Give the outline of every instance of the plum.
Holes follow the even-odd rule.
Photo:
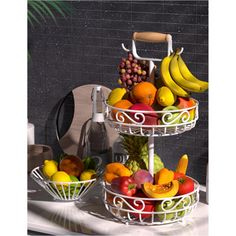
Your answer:
[[[134,173],[133,178],[135,182],[137,185],[136,187],[139,189],[141,189],[143,183],[148,182],[153,183],[153,181],[154,181],[152,176],[147,170],[142,169],[138,170],[138,171]]]

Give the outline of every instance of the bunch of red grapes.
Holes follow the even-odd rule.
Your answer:
[[[128,90],[132,90],[133,86],[140,82],[145,81],[148,79],[149,73],[149,68],[148,63],[147,61],[139,60],[135,59],[132,53],[130,52],[128,52],[128,57],[126,58],[122,58],[120,63],[118,67],[120,77],[118,81],[122,86]]]

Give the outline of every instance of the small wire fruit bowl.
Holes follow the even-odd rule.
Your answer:
[[[116,193],[111,189],[110,184],[103,182],[104,197],[104,203],[107,210],[114,216],[122,222],[126,224],[147,225],[161,225],[181,221],[192,212],[193,209],[196,208],[197,204],[199,201],[199,183],[193,179],[194,183],[194,190],[191,192],[183,195],[166,198],[159,198],[137,197],[131,197]]]
[[[161,110],[155,111],[141,111],[127,109],[123,109],[112,106],[105,102],[106,108],[106,117],[109,124],[113,128],[120,133],[128,134],[132,135],[141,136],[163,136],[176,135],[190,130],[195,127],[197,121],[199,116],[198,113],[198,104],[199,106],[198,100],[192,99],[195,104],[191,107],[180,109]],[[151,122],[147,120],[151,117],[152,121]]]
[[[31,178],[35,181],[47,192],[56,200],[65,201],[71,201],[80,200],[87,192],[91,190],[92,186],[94,186],[100,176],[102,172],[101,167],[100,169],[100,164],[98,164],[98,168],[96,170],[96,177],[93,178],[88,180],[80,181],[62,182],[52,181],[46,177],[43,173],[42,168],[43,170],[43,165],[37,167],[32,170],[30,174]],[[100,159],[100,156],[96,158]]]

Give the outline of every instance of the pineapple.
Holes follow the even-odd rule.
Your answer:
[[[122,134],[121,137],[122,141],[122,145],[129,157],[127,161],[125,162],[125,166],[129,168],[133,173],[140,169],[144,169],[148,170],[148,138],[146,137],[134,136],[126,135]],[[154,154],[154,173],[155,173],[164,167],[163,163],[160,158],[157,154]]]

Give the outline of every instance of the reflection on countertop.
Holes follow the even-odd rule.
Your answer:
[[[95,184],[85,197],[78,201],[64,202],[58,201],[54,201],[51,196],[29,178],[28,185],[28,229],[31,230],[51,234],[67,234],[102,235],[130,235],[131,233],[137,235],[156,235],[195,236],[199,235],[204,236],[208,235],[208,205],[202,202],[199,202],[197,208],[193,211],[191,215],[180,222],[170,224],[153,226],[125,225],[112,216],[105,208],[102,197],[102,186],[99,182]],[[205,192],[201,192],[200,195],[201,196],[200,200],[205,200]]]

